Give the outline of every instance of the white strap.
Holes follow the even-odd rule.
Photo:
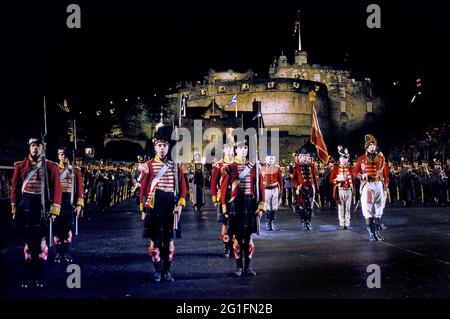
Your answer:
[[[244,169],[239,175],[238,177],[241,182],[247,175],[251,170],[253,168],[248,165],[246,165]]]
[[[69,172],[69,168],[66,168],[63,172],[60,177],[60,181],[62,182],[67,176]]]
[[[155,187],[159,180],[165,173],[168,170],[169,166],[166,162],[152,181],[150,189],[150,193],[152,193]],[[177,178],[176,176],[175,178]]]
[[[23,193],[27,184],[30,180],[36,173],[41,167],[42,163],[43,162],[39,162],[34,169],[29,172],[24,181],[22,185],[22,190],[21,188],[22,193]]]

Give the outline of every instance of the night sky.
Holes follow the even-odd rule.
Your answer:
[[[2,5],[0,28],[2,34],[1,71],[3,77],[1,93],[1,118],[21,118],[22,126],[41,120],[42,98],[45,94],[50,104],[67,96],[77,109],[88,114],[111,99],[144,97],[163,93],[180,80],[203,80],[209,69],[244,71],[252,68],[260,77],[266,75],[270,62],[283,51],[292,63],[296,41],[292,34],[297,10],[301,10],[302,47],[309,53],[309,63],[343,66],[345,54],[350,54],[353,73],[356,78],[372,77],[379,94],[385,96],[390,112],[397,117],[404,113],[406,122],[413,120],[426,108],[428,122],[448,117],[449,111],[447,94],[449,82],[449,24],[443,2],[429,1],[414,3],[407,1],[267,1],[182,1],[79,1],[69,1],[20,1]],[[81,6],[81,29],[68,29],[66,25],[66,6],[75,2]],[[381,29],[368,29],[366,25],[366,6],[374,2],[381,6]],[[23,129],[13,120],[8,120],[0,129],[2,136],[19,137]],[[408,105],[413,94],[415,77],[421,77],[424,87],[423,99],[414,106]],[[396,124],[387,118],[379,126],[391,127]],[[400,86],[392,88],[393,81],[399,81]],[[57,120],[51,111],[49,121]]]

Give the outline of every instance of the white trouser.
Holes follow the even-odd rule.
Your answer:
[[[352,190],[350,189],[339,189],[339,200],[340,202],[338,206],[338,214],[340,226],[350,226],[350,224],[351,214],[350,216],[351,210]]]
[[[276,187],[272,189],[265,189],[265,207],[267,211],[276,211],[278,210],[279,192],[278,187]]]
[[[370,182],[362,183],[360,189],[361,198],[360,201],[363,214],[365,218],[369,218],[373,217],[377,218],[381,218],[383,214],[384,205],[386,200],[385,197],[385,193],[382,181],[377,181],[375,182]],[[371,199],[370,203],[368,203],[369,191],[371,194]]]

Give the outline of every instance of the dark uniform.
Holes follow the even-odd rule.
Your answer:
[[[71,255],[70,248],[72,241],[74,229],[74,221],[75,219],[74,208],[78,206],[81,208],[84,206],[84,198],[83,200],[84,191],[83,180],[80,168],[76,167],[75,169],[67,162],[60,162],[58,166],[60,173],[60,178],[62,189],[62,202],[60,215],[56,218],[54,223],[55,229],[54,241],[56,254],[55,253],[54,263],[60,263],[63,258],[68,263],[72,263],[73,259]],[[58,155],[65,154],[65,150],[63,149],[58,150]]]
[[[309,152],[303,146],[299,151],[299,162],[294,165],[293,186],[296,191],[297,199],[297,211],[303,223],[305,230],[312,230],[312,225],[311,221],[313,213],[315,194],[318,187],[318,171],[314,162],[306,160],[308,157],[311,158]]]
[[[43,287],[43,277],[45,270],[45,265],[48,255],[48,248],[46,242],[46,238],[48,231],[48,219],[44,212],[47,212],[47,207],[42,208],[41,200],[44,172],[41,167],[42,163],[41,158],[34,158],[30,155],[22,161],[15,163],[14,172],[12,182],[11,203],[13,212],[16,212],[16,221],[19,229],[23,235],[25,240],[24,253],[27,280],[22,286],[25,288],[34,287]],[[61,184],[59,178],[59,170],[56,164],[47,160],[46,162],[47,170],[49,194],[44,195],[46,200],[46,206],[50,206],[50,214],[57,216],[60,214],[61,201]],[[35,145],[43,145],[39,139],[34,138],[29,140],[29,146]],[[48,195],[50,195],[50,203],[47,202]]]
[[[256,275],[251,265],[251,261],[254,254],[254,244],[252,238],[252,234],[257,232],[257,218],[256,214],[257,210],[261,212],[265,211],[265,195],[262,176],[259,176],[259,185],[256,184],[256,170],[254,165],[244,159],[236,158],[234,162],[228,165],[222,167],[223,176],[220,190],[221,194],[221,201],[223,213],[228,213],[230,219],[228,233],[234,236],[234,254],[236,261],[236,276],[240,276],[244,274],[252,276]],[[257,187],[259,187],[260,198],[257,204],[256,197]],[[245,261],[244,271],[243,269],[243,257]],[[230,212],[226,211],[229,206]]]
[[[147,166],[143,174],[141,181],[140,204],[140,210],[145,212],[143,238],[150,238],[149,254],[153,263],[155,271],[154,276],[155,281],[161,281],[161,271],[166,281],[174,281],[171,272],[171,266],[174,258],[175,248],[173,239],[174,223],[174,212],[175,204],[184,207],[185,203],[187,190],[186,183],[182,169],[180,165],[178,167],[178,177],[175,173],[175,164],[166,157],[162,159],[157,156],[145,164]],[[158,142],[163,142],[169,145],[171,128],[165,126],[158,129],[155,135],[155,147]],[[164,166],[168,169],[160,176],[156,183],[152,181],[159,175]],[[178,198],[175,198],[176,183],[175,178],[178,180],[179,190]]]
[[[223,242],[223,253],[226,258],[230,257],[231,253],[231,248],[233,244],[233,239],[228,233],[228,214],[224,214],[222,207],[219,203],[222,196],[220,188],[222,181],[223,174],[221,169],[225,166],[230,164],[233,160],[225,158],[215,163],[212,170],[211,179],[211,192],[213,204],[217,206],[217,221],[222,224],[220,235],[220,238]],[[226,207],[225,212],[229,212],[229,207]],[[227,188],[227,192],[231,191]],[[222,195],[227,197],[227,194]],[[228,194],[228,198],[231,196]]]

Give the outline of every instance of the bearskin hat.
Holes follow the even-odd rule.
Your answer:
[[[157,127],[153,138],[153,142],[155,145],[159,142],[164,142],[170,145],[171,145],[172,140],[171,137],[172,131],[173,131],[171,126],[166,125],[162,125],[162,126]]]

